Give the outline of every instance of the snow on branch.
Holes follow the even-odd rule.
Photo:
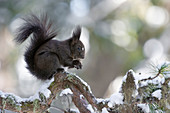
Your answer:
[[[69,112],[92,113],[100,112],[105,113],[120,113],[118,112],[125,113],[133,113],[164,112],[170,112],[170,64],[165,63],[160,66],[156,68],[157,70],[155,75],[147,78],[145,77],[146,75],[142,73],[139,74],[134,72],[133,70],[129,70],[124,77],[122,81],[122,85],[119,92],[114,94],[110,98],[104,99],[100,99],[95,97],[87,83],[82,80],[81,78],[74,74],[70,73],[59,73],[54,76],[54,80],[49,81],[45,83],[45,84],[35,95],[28,98],[22,98],[10,93],[5,93],[0,90],[0,108],[3,112],[3,110],[9,110],[17,112],[43,112],[47,111],[50,107],[52,102],[56,97],[57,94],[60,93],[59,96],[71,96],[71,102],[75,105],[77,109],[70,108],[66,110],[60,110],[66,113]]]

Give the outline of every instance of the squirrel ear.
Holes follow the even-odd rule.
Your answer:
[[[72,39],[73,43],[75,43],[80,39],[81,31],[81,27],[79,26],[78,25],[74,31],[73,31],[72,35]]]

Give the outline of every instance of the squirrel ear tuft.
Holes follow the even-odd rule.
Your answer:
[[[74,31],[73,30],[72,37],[74,41],[75,39],[75,41],[80,39],[81,31],[81,27],[79,26],[78,25]]]
[[[78,43],[79,39],[80,39],[81,31],[81,27],[79,26],[78,25],[74,31],[73,30],[71,41],[71,46],[72,46],[77,43]]]

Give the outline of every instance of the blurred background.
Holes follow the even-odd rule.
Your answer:
[[[67,70],[76,73],[89,84],[95,96],[104,98],[109,97],[111,93],[117,92],[120,86],[122,78],[129,69],[133,69],[135,72],[144,73],[143,67],[146,67],[148,62],[152,61],[156,63],[166,60],[169,60],[170,56],[170,23],[169,25],[170,4],[170,0],[0,0],[0,90],[13,93],[22,97],[27,97],[34,94],[41,85],[42,81],[38,80],[29,73],[25,67],[26,65],[23,59],[23,56],[27,43],[20,45],[16,45],[13,40],[15,36],[16,29],[20,26],[21,22],[19,18],[29,14],[31,12],[38,14],[45,11],[54,22],[54,26],[57,26],[60,34],[55,38],[62,41],[70,36],[75,25],[83,25],[83,31],[81,35],[81,39],[85,45],[86,49],[86,56],[83,62],[83,69],[78,71],[74,69]]]

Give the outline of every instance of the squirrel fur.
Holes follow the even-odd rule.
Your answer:
[[[26,49],[26,51],[24,55],[26,63],[27,63],[27,68],[32,74],[38,78],[38,79],[43,80],[51,79],[55,73],[65,70],[62,67],[62,66],[70,68],[74,68],[81,69],[82,67],[82,63],[81,65],[80,59],[84,59],[85,51],[85,49],[83,43],[78,39],[80,39],[81,31],[81,27],[77,26],[75,30],[73,31],[72,36],[68,39],[63,41],[53,40],[53,38],[57,36],[57,32],[54,28],[53,23],[48,17],[45,13],[39,17],[34,14],[32,14],[27,17],[23,18],[24,22],[18,29],[17,31],[17,35],[15,39],[15,41],[19,43],[19,44],[23,43],[26,39],[31,38],[29,45]]]

